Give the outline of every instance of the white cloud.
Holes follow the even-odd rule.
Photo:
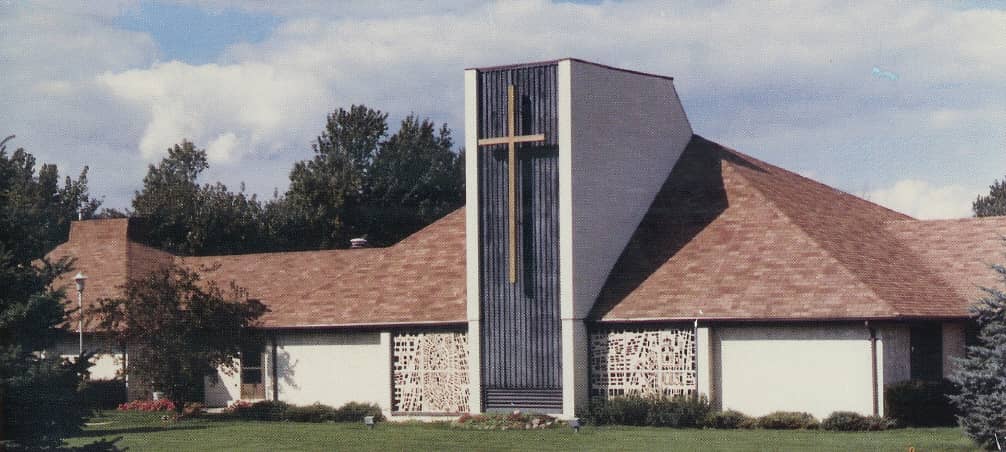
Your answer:
[[[207,149],[220,176],[231,186],[244,179],[252,192],[267,193],[284,182],[291,161],[310,157],[309,143],[322,129],[326,112],[360,102],[389,112],[394,120],[412,112],[451,124],[461,142],[462,68],[569,56],[673,76],[697,133],[778,164],[823,176],[837,185],[857,187],[893,184],[899,180],[992,180],[1006,163],[1001,119],[1006,101],[1002,80],[1006,63],[997,50],[1006,47],[1006,12],[986,9],[956,10],[928,3],[851,5],[817,1],[762,4],[739,2],[682,5],[651,1],[604,2],[594,5],[529,0],[486,4],[465,0],[431,6],[416,2],[283,2],[280,8],[266,1],[196,0],[188,3],[215,10],[232,8],[276,14],[284,20],[263,43],[232,45],[214,64],[195,65],[177,61],[157,62],[156,46],[146,34],[118,30],[107,20],[131,5],[111,2],[96,15],[57,6],[0,14],[0,59],[6,62],[0,89],[16,94],[29,111],[0,106],[0,121],[44,137],[28,143],[32,149],[51,147],[58,158],[101,165],[129,163],[136,174],[184,137]],[[899,74],[898,81],[879,80],[870,72],[874,66]],[[78,148],[102,149],[94,159],[68,156]],[[124,182],[112,189],[128,194]]]
[[[326,87],[311,72],[289,71],[270,65],[254,62],[224,65],[210,64],[196,66],[175,61],[155,64],[150,68],[100,74],[97,79],[116,97],[146,112],[149,119],[138,144],[143,157],[150,161],[160,158],[167,148],[185,137],[202,146],[212,145],[215,161],[222,162],[237,160],[248,154],[271,152],[278,144],[289,144],[297,131],[306,132],[306,125],[314,126],[318,118],[322,118],[326,109]]]
[[[864,198],[919,219],[940,219],[968,217],[972,215],[971,205],[981,191],[956,185],[936,186],[922,180],[906,179],[897,181],[893,186],[861,194]]]

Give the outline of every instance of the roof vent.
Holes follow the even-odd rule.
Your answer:
[[[350,245],[350,249],[368,248],[368,243],[365,238],[354,238],[350,240],[351,247]]]

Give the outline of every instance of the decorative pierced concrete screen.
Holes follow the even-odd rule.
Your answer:
[[[468,380],[468,350],[467,335],[463,333],[422,333],[420,334],[400,334],[394,336],[393,363],[393,410],[397,412],[438,413],[457,413],[469,411],[468,402],[469,393]]]
[[[696,385],[695,336],[693,329],[663,329],[659,330],[619,330],[594,332],[590,334],[591,354],[591,396],[596,397],[633,396],[661,396],[690,395],[695,393]]]

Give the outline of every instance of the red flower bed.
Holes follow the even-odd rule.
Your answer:
[[[117,409],[121,411],[144,411],[148,412],[159,411],[174,411],[176,408],[175,404],[171,401],[166,399],[160,399],[158,400],[136,400],[118,405]]]

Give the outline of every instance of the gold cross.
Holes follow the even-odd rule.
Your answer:
[[[515,135],[515,100],[514,85],[508,85],[508,110],[507,114],[508,130],[507,136],[481,139],[476,143],[480,146],[508,144],[508,174],[509,178],[508,197],[509,223],[508,227],[509,243],[509,260],[508,277],[510,283],[516,283],[516,225],[515,214],[516,206],[515,202],[516,194],[515,184],[516,148],[517,143],[545,141],[545,134],[525,135]]]

